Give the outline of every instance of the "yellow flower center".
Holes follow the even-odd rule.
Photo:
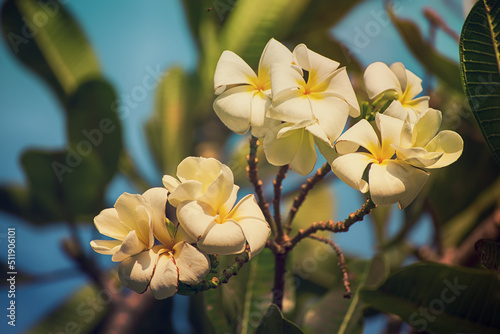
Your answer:
[[[266,81],[258,77],[257,78],[253,77],[251,78],[250,79],[251,85],[253,86],[256,91],[263,92],[270,89],[271,88],[271,84],[270,80],[268,80]]]

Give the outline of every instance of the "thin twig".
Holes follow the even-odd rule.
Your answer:
[[[377,206],[369,198],[362,206],[362,207],[355,212],[350,214],[348,218],[343,221],[335,222],[331,220],[325,222],[321,221],[312,223],[307,229],[303,229],[299,230],[296,236],[292,238],[286,246],[287,250],[291,250],[298,242],[316,232],[322,230],[327,230],[335,233],[344,232],[348,231],[351,226],[355,223],[359,221],[363,220],[364,216],[370,213]]]
[[[347,272],[347,268],[344,256],[339,246],[335,244],[333,240],[317,235],[312,234],[308,237],[314,239],[327,244],[331,246],[337,254],[338,258],[338,264],[341,270],[343,279],[344,289],[345,287],[344,298],[349,299],[351,296],[351,292],[349,278]]]
[[[247,157],[248,166],[247,167],[247,175],[250,181],[254,186],[255,192],[257,196],[257,202],[263,213],[266,220],[270,225],[274,235],[277,233],[275,224],[269,209],[269,205],[266,201],[263,194],[262,183],[258,176],[258,171],[257,167],[258,159],[256,156],[257,150],[259,143],[256,137],[252,136],[250,139],[250,151]]]
[[[195,294],[199,292],[217,288],[219,286],[228,282],[232,276],[236,276],[245,263],[249,261],[250,258],[249,253],[250,249],[248,244],[246,250],[241,254],[235,258],[235,263],[228,267],[223,270],[222,274],[217,277],[213,277],[210,281],[204,281],[194,286],[189,286],[181,283],[178,290],[178,294],[185,295],[191,295]]]
[[[282,186],[282,182],[285,177],[286,179],[286,174],[289,168],[289,165],[285,165],[280,167],[277,173],[276,178],[273,182],[274,188],[274,197],[273,201],[274,213],[274,218],[276,225],[277,231],[277,235],[276,240],[279,244],[283,240],[283,236],[284,236],[282,223],[281,219],[280,206]]]
[[[287,218],[285,225],[285,229],[288,234],[291,230],[291,225],[294,218],[298,210],[304,201],[309,191],[321,180],[325,177],[327,173],[331,171],[331,166],[326,162],[321,168],[317,170],[315,174],[312,177],[308,178],[306,183],[302,185],[300,190],[299,195],[294,198],[294,201]]]

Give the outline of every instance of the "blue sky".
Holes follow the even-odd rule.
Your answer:
[[[98,56],[104,76],[110,81],[120,95],[130,93],[135,86],[140,85],[149,68],[159,68],[164,70],[173,65],[180,65],[187,69],[193,69],[196,65],[197,57],[194,43],[190,37],[180,1],[151,0],[147,2],[110,0],[106,1],[82,1],[72,0],[65,5],[78,20]],[[0,183],[25,183],[25,178],[20,167],[19,156],[28,148],[62,149],[65,145],[66,137],[62,110],[50,89],[37,77],[20,64],[13,56],[3,40],[0,44],[0,150],[2,157],[0,168]],[[333,30],[333,34],[348,46],[359,50],[357,56],[365,66],[374,61],[392,62],[401,61],[411,70],[422,77],[424,72],[403,44],[394,28],[380,14],[383,8],[383,1],[367,1],[353,12]],[[66,227],[61,224],[36,229],[20,220],[0,213],[0,259],[4,261],[6,242],[4,231],[10,226],[17,226],[19,268],[35,273],[49,272],[73,267],[60,251],[60,240],[69,234]],[[63,300],[68,294],[83,284],[83,278],[71,278],[48,284],[32,284],[22,287],[17,297],[19,304],[18,326],[11,333],[22,332]],[[152,184],[160,184],[159,171],[155,170],[144,138],[143,127],[153,108],[154,92],[149,92],[145,99],[137,104],[123,121],[125,142],[140,170]],[[421,11],[423,4],[430,5],[443,15],[450,26],[459,33],[463,19],[458,8],[456,12],[442,2],[429,1],[396,1],[401,16],[411,17],[419,23],[425,33],[428,28]],[[352,232],[339,236],[338,241],[342,249],[365,257],[373,252],[372,230],[368,224],[353,227]],[[340,183],[334,187],[344,196],[338,196],[338,220],[359,207],[358,193]],[[446,35],[438,32],[437,43],[441,52],[458,61],[458,49],[456,43]],[[117,178],[110,187],[107,196],[110,206],[123,191],[133,191],[128,183],[121,178]],[[90,228],[82,228],[84,240],[91,240]],[[400,214],[396,213],[393,222],[393,230],[400,222]],[[415,235],[425,235],[428,231],[424,228]],[[1,321],[0,330],[4,332],[5,322]],[[109,265],[110,261],[106,258],[101,263]],[[2,307],[6,299],[2,297],[0,303]]]

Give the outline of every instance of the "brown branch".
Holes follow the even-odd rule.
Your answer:
[[[328,239],[324,237],[312,234],[308,237],[324,243],[329,245],[333,248],[336,253],[338,257],[338,264],[341,270],[343,279],[343,283],[345,288],[344,297],[348,299],[351,297],[351,292],[349,278],[347,272],[347,268],[344,256],[339,246],[335,244],[333,240]]]
[[[327,173],[331,171],[331,167],[327,162],[320,168],[316,172],[312,177],[308,178],[306,183],[302,185],[300,190],[299,195],[294,198],[294,201],[287,218],[285,225],[285,229],[288,234],[291,230],[291,225],[294,218],[298,210],[304,201],[309,191],[321,180],[325,177]]]
[[[336,233],[343,232],[347,232],[352,225],[357,222],[363,220],[364,216],[371,213],[371,211],[377,206],[369,198],[362,206],[362,207],[355,212],[350,214],[348,218],[343,221],[335,222],[331,220],[324,222],[323,221],[315,222],[305,230],[303,229],[299,230],[296,236],[292,238],[286,246],[287,250],[291,250],[295,245],[303,239],[318,231],[327,230]]]
[[[277,173],[275,180],[273,180],[274,190],[274,197],[273,201],[274,213],[274,218],[276,225],[277,230],[277,234],[276,239],[277,243],[281,243],[284,236],[282,223],[281,219],[280,206],[282,186],[282,182],[285,177],[286,179],[286,174],[289,168],[289,165],[285,165],[280,167]]]
[[[263,194],[262,184],[263,184],[258,175],[258,169],[257,167],[258,159],[256,156],[257,150],[259,143],[256,137],[252,136],[250,139],[250,151],[247,157],[248,166],[246,168],[247,172],[247,176],[251,183],[253,184],[257,198],[257,202],[263,213],[266,220],[270,225],[274,235],[277,233],[275,224],[269,209],[269,205],[266,201]]]

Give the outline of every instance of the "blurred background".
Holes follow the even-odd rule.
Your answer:
[[[88,241],[99,237],[91,219],[101,210],[112,205],[122,192],[139,193],[149,186],[161,186],[162,174],[175,174],[176,165],[187,155],[216,156],[233,169],[244,194],[253,191],[245,179],[244,160],[247,150],[247,136],[232,135],[218,120],[212,110],[213,92],[212,82],[216,61],[224,49],[234,50],[255,69],[264,44],[272,36],[291,48],[300,43],[346,66],[356,90],[362,92],[362,72],[371,62],[400,63],[423,79],[424,92],[445,115],[444,127],[477,137],[478,132],[470,115],[457,73],[432,73],[440,61],[458,67],[458,37],[470,3],[459,0],[423,1],[297,1],[287,7],[284,2],[221,0],[201,1],[90,1],[67,0],[63,1],[2,1],[1,24],[4,38],[0,44],[0,148],[2,155],[0,167],[0,258],[3,272],[7,257],[7,227],[16,227],[17,309],[15,328],[7,325],[2,314],[1,333],[79,333],[103,331],[111,303],[91,285],[100,280],[93,274],[110,271],[115,265],[107,256],[94,256]],[[404,239],[415,248],[436,248],[432,215],[441,215],[438,220],[447,221],[457,214],[458,208],[436,213],[418,201],[406,214],[394,208],[380,211],[378,221],[356,225],[347,233],[336,237],[336,241],[347,256],[361,261],[370,259],[380,250],[381,240]],[[360,207],[363,200],[359,193],[330,177],[327,186],[317,191],[318,206],[304,207],[304,215],[340,220]],[[193,304],[187,296],[176,296],[162,305],[163,313],[150,315],[166,323],[162,328],[181,333],[197,331],[188,315],[193,313]],[[451,186],[434,197],[447,196],[453,190],[469,204],[480,191],[459,190],[448,183],[451,179],[442,174],[436,184]],[[382,332],[386,325],[386,317],[372,317],[365,320],[364,333]],[[486,171],[479,187],[489,183],[499,175],[485,152],[481,160]],[[93,138],[97,144],[81,145],[93,129],[104,128],[100,121],[110,119],[109,131]],[[285,183],[285,192],[290,200],[294,189],[305,180],[290,174]],[[8,306],[7,287],[4,280],[0,293],[0,304],[3,310]],[[265,180],[276,172],[263,162],[261,174]],[[408,44],[416,32],[420,33],[421,45]],[[296,322],[303,314],[295,310],[292,317]],[[435,48],[422,55],[422,45]],[[307,305],[318,299],[319,294],[308,299]],[[320,287],[324,282],[305,279]],[[323,277],[313,270],[312,277]],[[416,261],[409,256],[404,263]]]

